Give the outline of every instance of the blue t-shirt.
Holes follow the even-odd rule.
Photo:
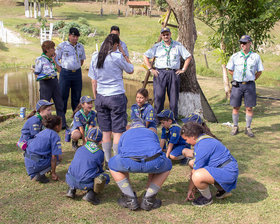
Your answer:
[[[164,128],[163,126],[162,131],[161,139],[165,139],[169,145],[169,143],[170,143],[174,144],[173,148],[174,148],[180,145],[184,145],[188,148],[191,148],[189,144],[182,138],[180,134],[181,130],[181,127],[176,123],[175,123],[171,125],[169,129]]]
[[[51,129],[45,129],[36,135],[34,139],[28,144],[27,150],[28,154],[32,155],[33,154],[49,157],[53,155],[60,155],[62,154],[61,145],[61,141],[60,137],[57,132]]]
[[[21,136],[19,141],[24,141],[22,140],[29,141],[31,139],[33,139],[37,133],[38,134],[42,129],[43,125],[42,126],[42,121],[38,117],[34,115],[35,116],[30,117],[25,123],[21,131]]]
[[[194,169],[196,170],[207,166],[212,167],[217,167],[222,164],[229,159],[231,159],[234,161],[236,161],[232,155],[231,155],[229,150],[219,141],[217,139],[211,138],[206,138],[198,141],[194,146]]]
[[[145,103],[141,108],[136,104],[132,105],[131,108],[131,118],[132,120],[138,118],[140,118],[147,122],[155,123],[155,118],[154,109],[151,104],[147,103]]]
[[[98,149],[99,150],[93,153],[89,151],[86,147],[87,146],[83,146],[79,148],[78,148],[71,163],[69,167],[68,172],[71,176],[75,178],[75,181],[87,183],[88,182],[93,182],[93,179],[98,176],[102,173],[104,172],[102,166],[103,166],[104,158],[104,153],[102,150]],[[91,142],[92,146],[92,148],[96,147],[97,150],[98,146],[95,143]]]
[[[74,116],[73,126],[71,130],[73,131],[74,130],[80,128],[78,127],[83,127],[85,131],[86,124],[88,124],[90,126],[96,126],[96,120],[95,122],[96,112],[92,110],[91,110],[89,114],[87,115],[89,119],[87,123],[86,119],[83,116],[81,112],[79,111],[76,112]]]
[[[152,130],[143,127],[140,127],[136,128],[132,128],[123,133],[120,139],[118,146],[118,154],[122,157],[136,157],[143,158],[150,157],[158,153],[161,153],[162,151],[158,137]]]

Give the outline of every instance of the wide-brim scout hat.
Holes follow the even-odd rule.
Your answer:
[[[80,36],[79,30],[76,28],[73,27],[69,29],[69,35]]]
[[[83,104],[84,103],[88,103],[94,101],[90,96],[82,96],[80,99],[80,103]]]
[[[43,106],[50,106],[54,104],[55,103],[52,103],[46,100],[39,100],[36,105],[36,111],[40,111],[38,110]]]
[[[170,110],[167,109],[163,110],[158,114],[157,115],[158,118],[168,118],[174,120],[172,121],[176,120],[174,118],[174,113]]]
[[[250,36],[248,35],[243,35],[239,41],[240,42],[249,43],[247,42],[252,42],[252,40]]]
[[[171,32],[169,28],[165,27],[161,29],[160,33],[162,34],[164,32]]]
[[[198,114],[193,113],[191,114],[187,117],[182,119],[181,121],[184,123],[191,122],[195,122],[199,124],[202,124],[203,120],[202,119]]]
[[[145,121],[143,119],[139,118],[134,118],[136,119],[133,119],[130,126],[132,127],[130,128],[134,128],[145,127]]]
[[[86,137],[87,139],[87,140],[96,142],[100,142],[102,139],[102,132],[99,128],[95,127],[94,127],[90,129],[89,129]]]

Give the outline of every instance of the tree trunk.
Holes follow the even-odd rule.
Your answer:
[[[31,0],[29,4],[30,17],[32,18],[32,0]]]
[[[39,0],[38,5],[38,17],[41,17],[41,2]]]
[[[37,0],[35,0],[34,3],[34,18],[37,18],[37,9],[38,11],[37,4]]]
[[[183,74],[181,74],[179,100],[178,104],[179,110],[179,115],[187,116],[191,113],[197,113],[201,114],[207,111],[207,113],[204,113],[206,120],[218,122],[207,101],[205,97],[201,98],[201,94],[202,92],[199,85],[197,81],[195,60],[193,57],[192,60],[188,67],[187,71]],[[194,19],[194,0],[183,0],[179,1],[175,0],[166,0],[173,12],[177,21],[179,28],[178,37],[178,41],[182,43],[193,56],[194,47],[197,36],[195,24]],[[201,103],[206,100],[207,103]]]
[[[50,19],[54,18],[53,17],[53,9],[51,5],[50,7]]]
[[[25,12],[25,16],[29,18],[29,0],[24,0]]]

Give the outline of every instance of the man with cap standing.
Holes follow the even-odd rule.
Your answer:
[[[118,49],[121,53],[123,49],[124,53],[123,55],[127,56],[129,59],[129,55],[127,46],[124,42],[120,40],[120,45],[119,43]],[[120,36],[120,30],[118,26],[112,26],[110,32],[110,34],[118,34],[116,35]]]
[[[171,37],[171,33],[169,28],[161,28],[161,35],[162,41],[156,44],[150,49],[144,53],[144,61],[147,66],[149,70],[154,76],[153,82],[154,94],[154,106],[156,114],[159,114],[164,108],[165,95],[166,88],[168,96],[170,108],[173,112],[176,120],[178,116],[178,106],[180,83],[180,79],[179,75],[186,71],[191,60],[192,56],[182,44],[176,41],[173,41]],[[185,60],[182,69],[180,69],[180,65],[181,57]],[[155,58],[155,67],[152,66],[149,59]]]
[[[69,32],[68,41],[62,42],[64,43],[59,44],[56,50],[57,59],[61,61],[61,65],[62,69],[61,69],[59,81],[60,89],[64,105],[64,113],[66,113],[67,107],[67,103],[69,95],[70,87],[71,89],[71,102],[72,110],[74,111],[79,103],[79,100],[81,96],[82,84],[82,75],[81,68],[86,58],[84,48],[82,44],[78,43],[78,41],[80,34],[78,29],[74,28],[70,28]]]
[[[251,137],[255,137],[251,129],[251,124],[253,116],[253,107],[256,106],[256,91],[255,82],[260,76],[263,70],[264,70],[261,59],[259,55],[251,51],[251,47],[252,41],[251,37],[247,35],[243,35],[239,41],[242,50],[232,55],[227,65],[227,69],[233,78],[232,85],[232,89],[230,99],[230,104],[233,108],[232,115],[233,123],[234,125],[231,134],[234,135],[238,134],[239,130],[238,126],[239,114],[239,110],[242,102],[242,98],[244,98],[244,102],[246,109],[246,123],[245,134]]]

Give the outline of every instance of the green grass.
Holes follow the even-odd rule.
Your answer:
[[[217,135],[229,149],[238,162],[240,171],[237,187],[233,192],[233,196],[227,199],[219,201],[214,198],[214,203],[210,206],[202,208],[195,208],[188,202],[184,202],[187,190],[189,168],[180,166],[178,163],[174,163],[171,173],[158,195],[163,201],[163,206],[159,209],[148,212],[142,211],[131,212],[118,206],[116,201],[120,194],[116,184],[113,179],[101,196],[101,205],[94,206],[82,200],[83,192],[79,191],[76,200],[67,199],[64,195],[67,189],[65,181],[65,175],[74,155],[70,143],[64,143],[64,131],[60,133],[62,139],[63,161],[61,165],[57,167],[57,172],[60,178],[59,182],[51,182],[45,185],[30,181],[26,173],[22,153],[18,151],[15,145],[20,136],[20,130],[24,123],[19,117],[0,123],[0,204],[1,210],[0,223],[134,223],[180,223],[184,222],[197,223],[278,223],[280,206],[279,201],[280,197],[279,176],[280,168],[279,161],[280,153],[279,149],[280,133],[280,102],[260,99],[256,108],[252,126],[257,137],[249,138],[242,133],[245,126],[245,115],[242,106],[240,116],[240,127],[241,133],[236,136],[229,135],[230,128],[221,124],[231,120],[231,107],[224,100],[220,79],[199,77],[200,84],[205,91],[206,96],[220,123],[208,123],[211,131]],[[132,187],[140,196],[144,191],[146,180],[146,174],[131,174]],[[19,108],[0,107],[1,111],[5,110],[5,113],[18,112]],[[277,91],[261,88],[258,92],[266,91],[277,95]],[[67,123],[71,122],[70,116],[72,112],[68,111],[67,116]],[[215,189],[211,186],[211,192],[215,194]]]

